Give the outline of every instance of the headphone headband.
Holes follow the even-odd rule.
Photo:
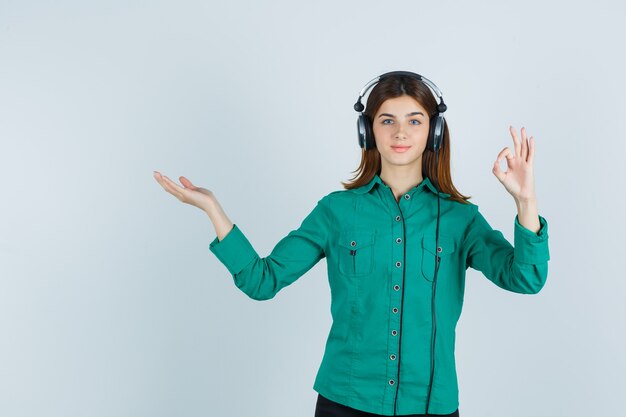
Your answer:
[[[433,82],[419,74],[407,71],[391,71],[383,74],[369,81],[361,91],[357,100],[353,107],[357,112],[361,112],[365,109],[361,101],[361,100],[368,90],[384,79],[393,76],[405,76],[415,78],[427,85],[439,98],[440,103],[438,105],[438,113],[443,113],[448,109],[443,100],[442,94],[440,90]]]

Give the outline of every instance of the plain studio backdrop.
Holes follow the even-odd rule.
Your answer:
[[[501,290],[476,271],[468,270],[464,310],[457,327],[456,351],[460,389],[460,412],[463,417],[623,416],[626,362],[623,194],[625,64],[623,8],[620,2],[470,1],[307,1],[149,1],[1,1],[0,6],[0,327],[0,416],[34,416],[223,416],[312,417],[317,396],[312,387],[332,321],[325,259],[270,301],[253,301],[237,288],[227,270],[207,248],[216,234],[206,214],[178,201],[152,178],[155,169],[176,180],[181,174],[215,193],[231,220],[240,226],[261,256],[267,256],[278,241],[301,223],[322,196],[341,187],[359,163],[353,104],[365,83],[385,71],[410,70],[432,79],[443,91],[451,134],[453,180],[462,193],[469,194],[491,224],[512,241],[515,203],[490,170],[499,150],[513,144],[507,126],[526,127],[536,140],[535,174],[539,211],[549,222],[551,260],[547,284],[538,295],[521,295]]]

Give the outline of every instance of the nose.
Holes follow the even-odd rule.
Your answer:
[[[400,124],[397,124],[398,127],[395,133],[394,138],[399,139],[406,139],[406,132],[404,127]]]

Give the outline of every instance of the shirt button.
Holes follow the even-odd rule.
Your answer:
[[[392,385],[394,385],[395,382],[392,378],[390,381],[389,379],[389,384]]]
[[[400,286],[396,284],[393,288],[394,288],[394,290],[398,291],[400,288]]]
[[[402,243],[402,239],[401,238],[397,238],[396,241],[398,244]]]
[[[391,334],[394,336],[398,335],[397,334],[397,331],[396,330],[392,330]]]
[[[393,307],[395,308],[392,309],[393,313],[397,313],[398,312],[398,308]]]
[[[351,241],[350,244],[350,245],[354,247],[355,245],[356,247],[356,242],[355,241]]]
[[[442,247],[437,247],[437,251],[438,253],[442,252]]]
[[[395,360],[396,359],[396,355],[395,354],[391,354],[390,357],[391,360]]]
[[[405,194],[404,197],[407,201],[408,200],[411,198],[409,194]]]
[[[396,221],[400,221],[401,220],[401,216],[399,215],[397,215],[395,219]]]
[[[399,262],[396,262],[395,266],[399,268],[400,266],[401,268],[401,262],[397,261]]]

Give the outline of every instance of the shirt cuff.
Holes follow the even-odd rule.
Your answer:
[[[549,254],[548,239],[548,228],[547,221],[541,216],[539,216],[540,230],[536,233],[526,228],[519,223],[518,215],[516,216],[514,230],[514,253],[515,261],[528,264],[539,264],[547,262],[550,258]]]
[[[232,228],[221,241],[217,237],[209,244],[209,248],[224,265],[233,276],[239,273],[254,259],[259,256],[249,241],[235,223]]]

